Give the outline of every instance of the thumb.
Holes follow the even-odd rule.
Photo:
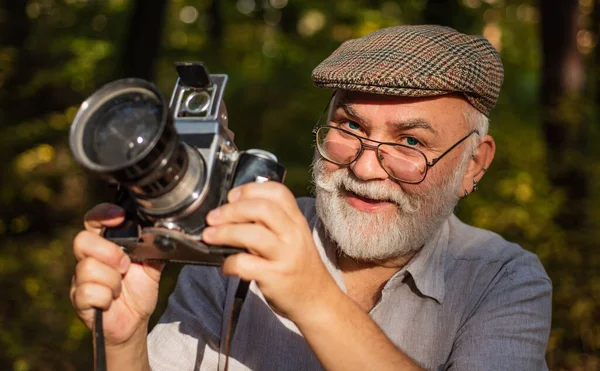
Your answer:
[[[125,212],[123,209],[116,205],[108,203],[102,203],[89,210],[84,217],[84,225],[86,230],[96,233],[99,233],[103,227],[115,227],[119,225],[123,222],[125,216]]]

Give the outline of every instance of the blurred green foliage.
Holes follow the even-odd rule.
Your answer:
[[[600,4],[591,0],[579,0],[581,23],[576,43],[585,65],[586,81],[584,106],[560,111],[555,115],[569,114],[587,123],[588,146],[573,153],[586,177],[590,191],[576,211],[586,216],[584,224],[573,229],[556,220],[561,211],[570,207],[570,195],[554,184],[548,173],[553,168],[542,128],[538,98],[542,54],[539,31],[540,13],[534,2],[509,0],[403,1],[234,0],[214,3],[210,0],[174,0],[166,4],[161,34],[157,55],[143,62],[155,70],[152,78],[168,97],[176,79],[173,61],[204,60],[211,72],[230,74],[226,93],[230,122],[239,148],[259,147],[275,152],[288,169],[286,184],[299,196],[310,194],[308,166],[313,155],[311,130],[331,92],[312,87],[310,71],[343,41],[388,26],[438,20],[465,32],[485,35],[501,52],[507,73],[499,104],[491,116],[491,132],[498,145],[497,157],[481,185],[481,191],[460,204],[458,214],[465,221],[497,232],[539,255],[554,283],[553,327],[547,357],[551,370],[600,370],[600,252],[597,248],[600,235],[600,199],[595,191],[600,179],[600,149],[592,145],[600,138],[598,96],[599,59],[594,60],[598,38],[597,15]],[[123,69],[127,36],[139,25],[131,24],[136,9],[134,0],[5,0],[0,6],[0,153],[3,169],[0,176],[0,291],[5,299],[0,302],[0,369],[17,371],[91,369],[91,336],[74,314],[67,296],[74,260],[70,245],[86,210],[95,203],[109,199],[111,192],[104,183],[82,171],[73,161],[67,146],[68,129],[80,102],[101,85],[137,68]],[[168,267],[161,290],[160,312],[180,268]]]

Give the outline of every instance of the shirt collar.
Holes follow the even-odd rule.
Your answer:
[[[397,285],[401,284],[408,272],[414,281],[416,287],[422,294],[435,300],[441,304],[443,301],[445,292],[444,259],[449,237],[449,219],[446,219],[435,234],[411,260],[398,272],[390,279],[384,288],[384,290],[395,287]]]
[[[438,230],[428,242],[424,246],[406,265],[390,278],[382,290],[389,290],[402,284],[407,274],[410,274],[414,281],[416,287],[422,294],[435,300],[440,304],[443,302],[445,291],[445,279],[444,275],[445,269],[444,262],[445,252],[448,244],[449,236],[449,217],[442,224]],[[326,234],[319,218],[315,217],[310,223],[313,230],[313,234],[322,259],[328,269],[341,289],[346,293],[346,290],[341,272],[337,266],[335,247]]]

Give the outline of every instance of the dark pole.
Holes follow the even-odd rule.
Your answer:
[[[577,34],[579,30],[577,22],[580,13],[577,0],[563,0],[559,1],[540,1],[542,52],[542,63],[540,95],[542,126],[547,146],[547,156],[549,175],[551,183],[565,194],[565,204],[558,216],[558,223],[569,231],[582,226],[585,218],[584,206],[583,202],[588,194],[587,178],[585,174],[585,150],[587,146],[588,126],[583,105],[583,95],[585,84],[585,66],[583,57],[577,47]]]
[[[136,0],[133,5],[132,15],[129,30],[128,37],[124,45],[124,49],[122,55],[122,76],[127,77],[136,77],[151,80],[154,76],[154,63],[159,50],[164,23],[164,19],[167,2],[166,0]]]

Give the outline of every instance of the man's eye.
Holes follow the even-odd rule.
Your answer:
[[[359,124],[355,122],[351,121],[348,121],[348,127],[353,130],[356,130],[360,128]]]
[[[406,143],[411,146],[415,146],[420,144],[420,143],[416,138],[412,137],[406,137]]]

